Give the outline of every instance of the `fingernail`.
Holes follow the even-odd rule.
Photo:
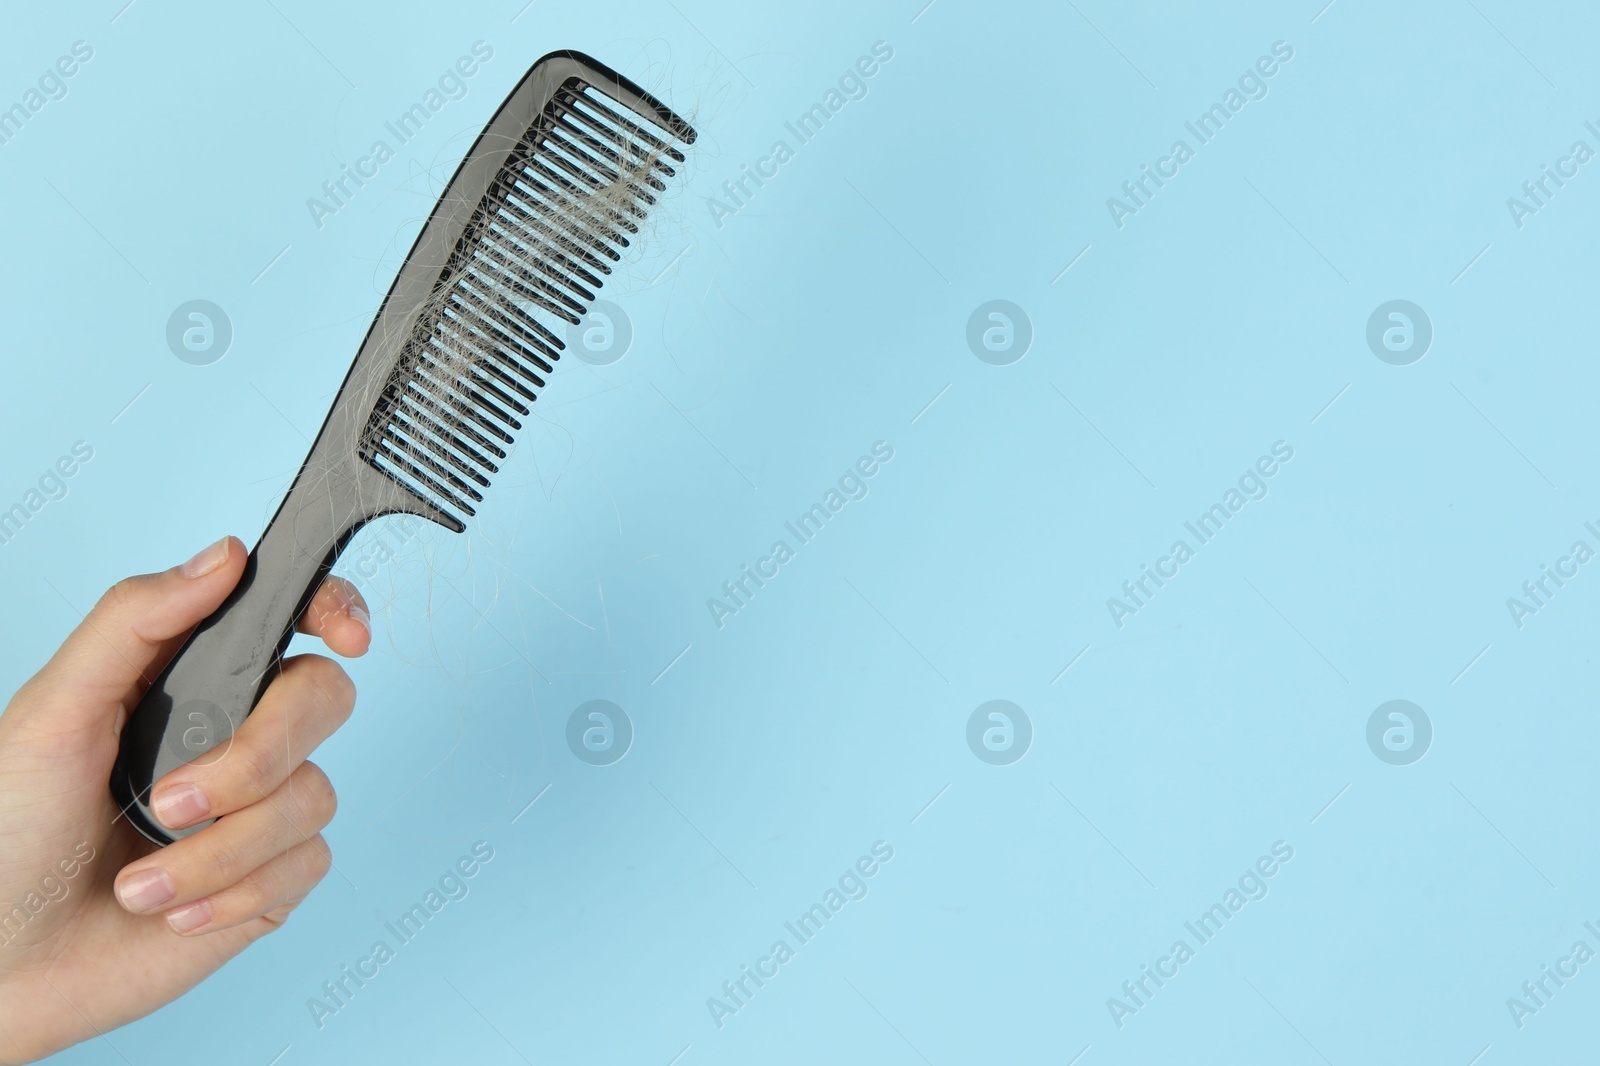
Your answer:
[[[371,636],[371,621],[368,611],[357,605],[351,604],[348,608],[348,612],[351,618],[360,624],[366,631],[369,637]]]
[[[207,816],[209,812],[208,800],[198,786],[191,784],[183,784],[159,791],[152,797],[151,810],[165,827],[175,829],[184,827]]]
[[[168,913],[166,917],[170,928],[177,933],[186,933],[202,927],[212,920],[213,914],[211,903],[207,900],[203,900],[178,908]]]
[[[143,871],[130,876],[120,883],[117,890],[119,898],[126,909],[135,913],[143,913],[159,907],[174,898],[175,890],[170,876],[162,869],[156,868]]]
[[[181,569],[185,577],[192,579],[201,577],[213,571],[227,561],[229,551],[228,538],[225,537],[202,550],[184,564]]]

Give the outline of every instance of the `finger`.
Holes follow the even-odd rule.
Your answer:
[[[201,899],[174,908],[164,915],[169,927],[179,935],[202,935],[239,925],[276,912],[292,910],[321,882],[331,868],[331,854],[323,837],[318,834],[270,860],[239,882]]]
[[[297,625],[299,632],[321,637],[330,649],[343,656],[354,657],[365,653],[371,641],[371,621],[366,602],[353,583],[343,578],[331,576],[324,581]]]
[[[254,712],[243,722],[220,758],[213,753],[170,772],[152,790],[151,809],[158,820],[169,829],[180,829],[208,818],[231,814],[256,804],[279,788],[316,748],[350,718],[356,694],[354,685],[336,661],[317,655],[302,655],[286,660],[282,673],[272,681]]]
[[[69,729],[101,723],[107,705],[121,706],[131,690],[142,692],[175,651],[178,640],[218,608],[238,582],[248,553],[236,538],[226,537],[202,550],[184,564],[159,573],[131,577],[117,583],[96,604],[37,675],[35,682],[51,690],[70,690],[74,699],[47,701]]]
[[[276,857],[310,839],[330,822],[337,808],[337,798],[326,774],[308,761],[274,793],[196,833],[124,867],[115,880],[118,900],[130,913],[151,913],[190,903],[238,883]]]

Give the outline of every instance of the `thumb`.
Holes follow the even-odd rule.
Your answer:
[[[108,709],[130,709],[175,652],[181,639],[197,624],[216,610],[238,583],[248,556],[241,542],[230,536],[210,545],[183,564],[159,573],[129,577],[115,584],[97,603],[32,681],[43,700],[29,701],[50,709],[50,729],[71,731],[103,723]]]

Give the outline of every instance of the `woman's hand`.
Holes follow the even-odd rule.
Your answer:
[[[314,654],[289,658],[222,758],[213,754],[171,772],[152,789],[152,807],[161,823],[175,830],[216,816],[217,822],[163,849],[154,848],[122,816],[107,787],[122,728],[144,692],[196,624],[215,610],[239,581],[247,555],[241,543],[230,536],[170,571],[123,580],[106,594],[42,669],[15,694],[0,723],[0,1064],[28,1063],[140,1017],[184,994],[255,940],[277,928],[331,868],[330,852],[319,832],[333,817],[336,797],[326,775],[306,757],[350,716],[355,698],[353,685],[337,662]],[[331,577],[318,592],[300,627],[343,656],[363,655],[371,640],[365,603],[350,583]]]

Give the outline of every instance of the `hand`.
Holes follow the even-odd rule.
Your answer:
[[[122,818],[107,786],[123,726],[146,689],[194,626],[220,606],[242,575],[247,552],[230,536],[178,568],[121,581],[104,596],[39,673],[22,686],[0,720],[0,1064],[28,1063],[140,1017],[181,996],[261,936],[279,927],[331,867],[330,852],[319,832],[335,814],[335,796],[328,779],[306,756],[349,718],[356,697],[352,683],[337,662],[314,654],[289,658],[221,759],[212,754],[168,774],[152,789],[152,807],[162,823],[175,830],[220,815],[214,824],[161,850],[150,844]],[[371,640],[365,602],[350,583],[331,577],[318,592],[300,627],[343,656],[363,655]]]

